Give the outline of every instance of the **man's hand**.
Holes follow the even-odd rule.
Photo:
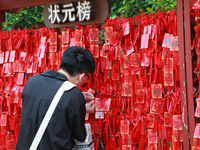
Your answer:
[[[89,113],[94,113],[94,112],[96,105],[94,103],[94,98],[95,98],[92,93],[88,92],[82,92],[86,101],[86,105],[85,103],[86,108],[86,112]]]
[[[82,92],[86,101],[86,103],[87,103],[94,99],[94,98],[93,94],[92,94],[88,92]]]
[[[91,101],[85,104],[87,114],[88,113],[94,113],[94,112],[96,105],[94,104],[94,100]]]

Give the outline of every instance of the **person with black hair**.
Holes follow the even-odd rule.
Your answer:
[[[95,61],[92,55],[89,51],[82,48],[73,46],[66,49],[64,52],[62,57],[59,71],[49,70],[41,74],[31,77],[26,83],[22,93],[22,109],[21,122],[17,145],[16,146],[16,150],[28,150],[43,119],[51,102],[57,91],[63,83],[67,80],[76,85],[77,87],[73,88],[69,91],[65,91],[60,100],[52,116],[50,121],[38,146],[37,150],[70,150],[76,145],[75,140],[82,142],[86,139],[85,116],[86,112],[93,113],[95,108],[94,99],[93,95],[86,92],[82,92],[78,87],[89,80],[93,74],[95,70]],[[87,104],[86,101],[90,101]]]

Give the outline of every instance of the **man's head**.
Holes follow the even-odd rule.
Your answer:
[[[92,55],[89,51],[79,47],[74,46],[66,49],[63,54],[61,61],[60,68],[61,69],[66,72],[67,72],[69,81],[73,79],[72,83],[73,82],[78,86],[82,85],[87,79],[91,75],[94,73],[95,69],[95,61]],[[70,79],[71,77],[72,79]]]

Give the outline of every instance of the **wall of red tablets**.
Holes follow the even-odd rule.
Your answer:
[[[134,18],[123,19],[107,20],[103,27],[105,34],[105,43],[99,44],[99,37],[97,41],[97,31],[100,29],[95,25],[92,27],[83,28],[81,25],[74,30],[67,28],[58,33],[54,30],[50,30],[46,28],[41,28],[33,31],[29,30],[19,30],[8,32],[1,32],[0,68],[1,72],[0,80],[1,126],[0,144],[2,149],[11,149],[15,146],[20,123],[21,105],[21,92],[28,77],[44,71],[48,69],[58,69],[59,59],[64,49],[70,45],[75,45],[82,46],[90,50],[93,54],[97,63],[97,70],[95,74],[95,80],[92,80],[88,86],[82,87],[84,89],[91,88],[96,91],[96,104],[99,104],[95,115],[90,115],[88,119],[92,126],[92,130],[96,149],[99,144],[107,149],[118,147],[122,149],[142,149],[146,148],[159,149],[181,148],[188,149],[192,144],[194,149],[199,140],[194,139],[193,145],[194,121],[194,104],[191,97],[191,93],[193,93],[193,86],[191,52],[185,50],[191,48],[191,20],[190,16],[191,4],[195,4],[193,0],[177,1],[177,18],[174,12],[153,14],[149,15],[141,15]],[[176,45],[177,37],[179,34],[179,44],[179,51],[173,46]],[[183,137],[181,134],[181,127],[183,132]],[[181,111],[182,107],[182,115],[180,120]],[[195,129],[198,131],[198,124]],[[0,20],[3,21],[2,14]],[[176,23],[178,22],[178,30]],[[179,79],[179,72],[181,75]],[[190,134],[190,140],[188,134]]]
[[[105,40],[101,42],[98,34],[100,29],[97,25],[87,26],[77,26],[74,30],[70,28],[62,28],[59,34],[55,29],[42,28],[31,30],[25,29],[0,32],[0,65],[1,75],[0,79],[1,105],[0,109],[1,119],[1,144],[1,148],[11,149],[15,146],[20,125],[21,103],[22,103],[21,96],[22,89],[28,78],[34,75],[50,69],[58,70],[62,53],[67,47],[75,45],[89,49],[92,53],[96,62],[96,70],[92,80],[86,85],[82,86],[82,90],[93,89],[96,97],[95,102],[97,106],[96,111],[94,115],[90,115],[85,119],[91,123],[92,133],[94,137],[95,150],[100,144],[106,149],[114,149],[118,147],[122,149],[142,149],[146,148],[159,149],[174,149],[182,147],[183,138],[181,132],[182,128],[180,84],[179,71],[178,39],[177,34],[177,17],[174,11],[164,13],[159,13],[146,15],[142,14],[133,18],[123,19],[108,19],[103,26]]]

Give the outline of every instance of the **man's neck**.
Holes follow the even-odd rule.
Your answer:
[[[64,74],[68,79],[69,81],[69,74],[65,71],[61,69],[57,72]]]
[[[68,73],[62,69],[61,68],[58,72],[62,73],[63,74],[67,77],[68,81],[69,81],[74,84],[78,86],[78,81],[77,83],[78,76],[72,76]]]

